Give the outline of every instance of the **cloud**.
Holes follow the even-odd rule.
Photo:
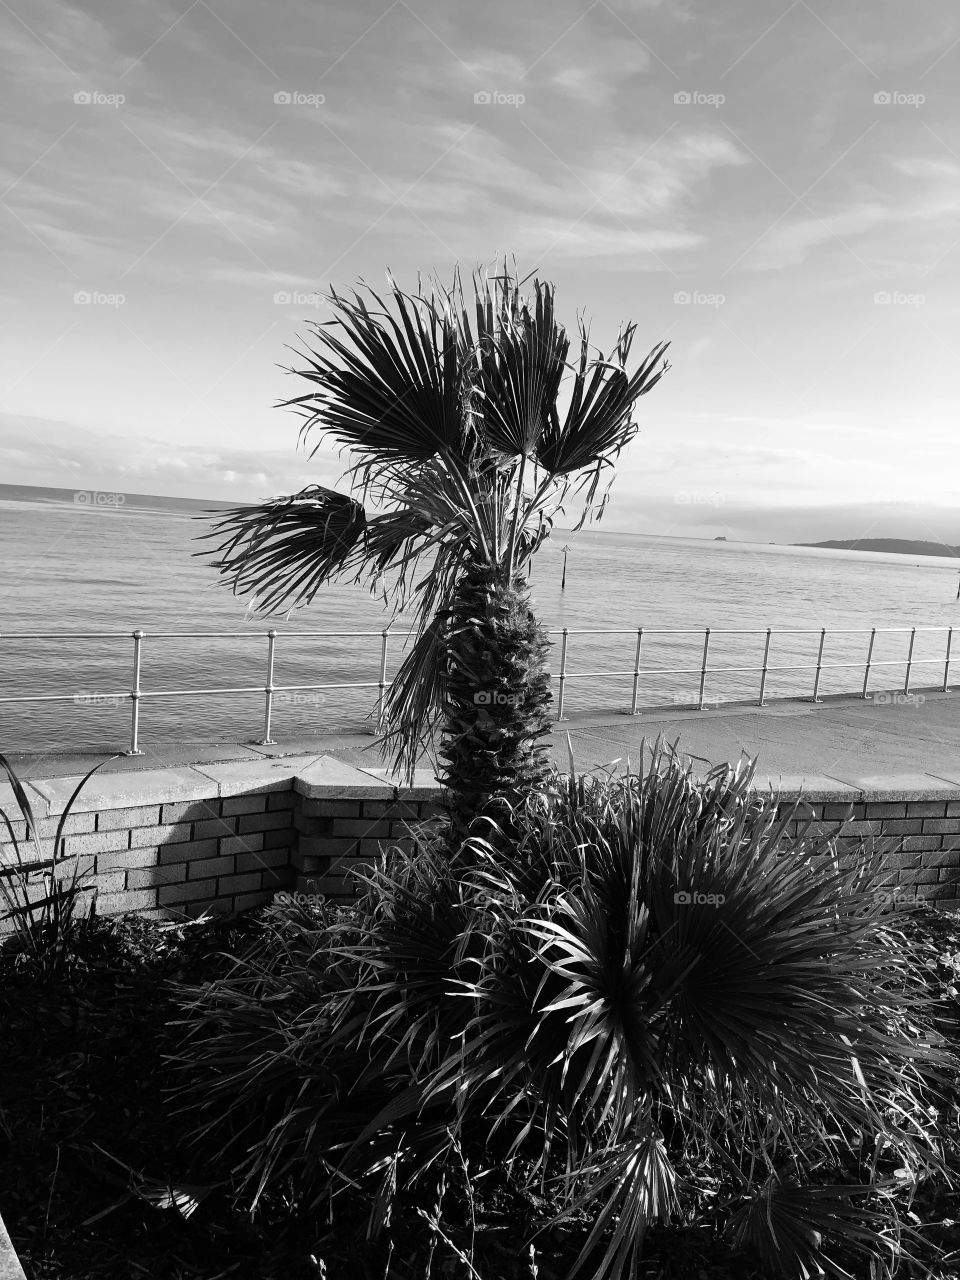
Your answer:
[[[803,263],[811,250],[824,244],[846,242],[859,253],[865,252],[858,244],[867,234],[889,228],[897,231],[943,220],[950,231],[954,231],[954,221],[960,210],[960,164],[942,157],[894,156],[888,160],[887,169],[909,180],[906,185],[878,193],[874,199],[863,200],[821,216],[815,213],[774,225],[743,258],[743,266],[755,270],[770,270]],[[870,242],[872,259],[877,256],[875,237]],[[915,239],[908,230],[908,244]]]
[[[247,449],[205,444],[172,446],[163,440],[121,436],[82,428],[49,419],[0,417],[4,435],[0,447],[0,475],[16,475],[18,483],[58,488],[141,493],[244,501],[254,501],[297,491],[312,482],[334,488],[344,467],[328,449],[311,458],[294,450]]]
[[[838,244],[891,221],[891,211],[879,204],[872,204],[822,217],[813,216],[775,226],[761,238],[755,249],[744,258],[743,265],[751,270],[765,270],[778,269],[803,262],[810,250],[826,243]]]
[[[524,160],[511,135],[508,140],[480,125],[471,128],[448,122],[435,127],[437,144],[445,149],[432,172],[403,195],[403,205],[419,212],[441,239],[455,237],[459,218],[481,209],[492,237],[509,225],[509,242],[521,252],[625,258],[640,266],[652,255],[691,248],[703,243],[703,234],[687,227],[686,205],[716,168],[747,163],[747,158],[728,138],[690,132],[663,141],[660,145],[605,143],[590,163],[575,169],[540,147]],[[659,221],[670,214],[669,226]]]

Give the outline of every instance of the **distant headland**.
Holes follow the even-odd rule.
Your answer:
[[[810,543],[796,543],[791,545],[828,549],[911,555],[920,555],[953,558],[960,558],[960,546],[951,546],[930,541],[889,538],[864,538],[866,539],[832,540]]]

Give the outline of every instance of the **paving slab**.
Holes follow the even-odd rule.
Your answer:
[[[255,743],[250,744],[250,750],[260,756],[275,757],[290,754],[303,754],[317,750],[319,743],[327,751],[340,757],[348,755],[365,758],[372,763],[379,763],[379,756],[373,735],[358,733],[334,733],[330,734],[284,739],[271,744]]]
[[[659,735],[698,761],[734,762],[744,754],[757,759],[759,773],[833,778],[849,786],[874,785],[871,780],[909,777],[911,790],[934,789],[960,776],[960,696],[932,692],[921,703],[877,704],[854,697],[830,699],[820,704],[794,702],[733,712],[723,707],[681,716],[667,712],[637,716],[584,717],[557,725],[551,740],[553,758],[560,767],[566,767],[566,733],[571,737],[577,769],[590,770],[620,757],[638,758],[642,740],[648,745]]]
[[[756,757],[758,774],[813,780],[822,791],[830,778],[840,787],[873,787],[877,779],[908,779],[911,795],[925,788],[936,791],[945,783],[960,788],[960,693],[923,692],[921,702],[878,702],[849,695],[828,697],[818,704],[798,699],[772,701],[765,706],[725,704],[705,710],[666,708],[630,716],[615,709],[575,716],[555,724],[548,742],[552,760],[562,771],[568,769],[568,736],[578,772],[618,772],[644,764],[658,735],[691,759],[698,776],[718,764]],[[389,771],[370,733],[337,733],[264,745],[255,743],[145,746],[145,756],[113,759],[96,777],[158,769],[163,771],[240,761],[286,760],[308,756],[332,758],[365,774],[365,782],[350,774],[338,781],[358,789],[373,776],[382,789]],[[43,779],[78,777],[104,756],[94,752],[74,752],[64,755],[48,752],[11,757],[21,777]]]

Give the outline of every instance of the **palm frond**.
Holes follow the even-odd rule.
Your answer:
[[[341,571],[364,534],[367,523],[364,508],[348,496],[314,484],[291,496],[230,510],[214,522],[212,530],[200,538],[220,539],[219,556],[212,563],[230,583],[235,595],[253,595],[259,611],[269,613],[309,604],[321,585]]]
[[[881,1228],[887,1223],[887,1215],[856,1202],[876,1192],[876,1188],[868,1185],[800,1186],[772,1176],[755,1192],[733,1217],[730,1224],[731,1238],[737,1248],[752,1248],[772,1273],[786,1280],[807,1280],[824,1274],[825,1267],[836,1280],[852,1280],[852,1276],[830,1256],[830,1245],[838,1243],[867,1261],[876,1257]],[[895,1251],[889,1244],[892,1263]]]
[[[547,427],[566,369],[569,339],[554,317],[554,286],[534,280],[534,311],[509,289],[510,281],[502,279],[496,303],[491,295],[489,282],[476,280],[478,327],[476,337],[476,386],[482,420],[482,435],[488,446],[511,456],[532,456],[542,434]]]
[[[410,783],[416,763],[423,755],[432,760],[435,756],[434,732],[440,720],[443,696],[446,649],[446,617],[434,616],[415,638],[396,673],[385,695],[383,705],[388,729],[378,741],[382,744],[395,771],[403,773]]]
[[[467,371],[460,355],[460,339],[453,310],[442,301],[406,294],[391,280],[389,306],[368,286],[374,309],[355,291],[351,300],[332,291],[328,300],[338,314],[336,319],[312,326],[316,345],[305,352],[306,366],[294,371],[315,385],[316,390],[284,402],[304,412],[303,439],[318,433],[318,444],[327,436],[356,453],[378,461],[421,460],[445,452],[464,457],[468,441],[462,409]]]
[[[603,1258],[594,1271],[594,1280],[630,1275],[640,1257],[647,1228],[651,1222],[669,1217],[676,1203],[675,1187],[676,1174],[667,1156],[662,1137],[654,1128],[648,1126],[640,1132],[599,1152],[578,1169],[578,1180],[584,1189],[567,1207],[564,1217],[588,1207],[596,1214],[590,1233],[569,1275],[571,1280],[582,1271],[591,1254],[602,1245],[604,1236],[609,1234]]]
[[[669,367],[665,359],[659,371],[655,367],[670,345],[664,342],[654,347],[634,375],[628,375],[626,369],[635,329],[632,324],[620,335],[615,352],[609,361],[601,355],[589,360],[589,334],[581,322],[580,332],[581,346],[573,383],[571,401],[562,423],[554,407],[547,428],[539,441],[537,455],[539,464],[552,476],[566,476],[610,463],[637,432],[632,413],[637,400],[655,386]]]

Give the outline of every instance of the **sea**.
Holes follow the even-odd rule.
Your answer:
[[[211,524],[193,505],[169,499],[101,502],[104,495],[87,495],[83,501],[0,499],[0,751],[123,750],[129,745],[135,630],[141,630],[140,746],[262,739],[269,627],[276,628],[272,737],[282,743],[326,732],[373,732],[383,631],[388,626],[387,679],[397,670],[412,618],[394,614],[362,586],[344,583],[323,587],[312,605],[284,618],[264,619],[231,593],[210,565],[211,545],[197,539]],[[703,697],[706,707],[757,701],[769,627],[765,699],[811,696],[820,655],[819,695],[861,691],[872,630],[876,627],[868,691],[893,694],[903,688],[913,627],[912,690],[942,686],[949,627],[960,626],[960,560],[607,532],[595,525],[575,533],[557,530],[536,556],[530,577],[533,607],[551,634],[551,674],[560,675],[563,628],[567,628],[563,714],[627,711],[633,704],[638,632],[642,628],[636,708],[690,707],[699,701],[706,628],[710,629]]]

